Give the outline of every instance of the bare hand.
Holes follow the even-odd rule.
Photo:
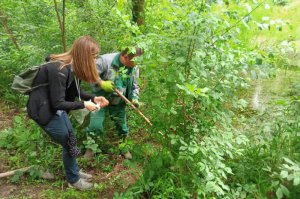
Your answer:
[[[97,97],[94,98],[94,102],[98,104],[98,106],[99,104],[101,108],[107,106],[109,103],[109,101],[105,98],[101,96]]]

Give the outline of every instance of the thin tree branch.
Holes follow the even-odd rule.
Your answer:
[[[55,8],[56,13],[59,25],[60,31],[61,29],[61,34],[62,44],[64,52],[65,52],[66,47],[65,45],[64,30],[64,18],[62,23],[59,13],[57,2],[58,1],[54,0]],[[66,0],[63,0],[63,6],[64,8],[65,1]],[[64,9],[63,11],[63,19],[64,17]]]
[[[66,4],[65,0],[63,0],[63,8],[62,15],[63,19],[62,24],[63,29],[62,34],[62,40],[64,52],[66,52],[66,37],[65,22],[65,9],[66,7],[65,2]]]
[[[17,49],[18,50],[20,50],[20,48],[17,42],[17,40],[9,26],[7,21],[7,17],[5,16],[4,12],[0,10],[0,15],[1,21],[7,33],[10,37],[13,43]]]

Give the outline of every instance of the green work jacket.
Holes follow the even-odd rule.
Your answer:
[[[96,64],[97,70],[99,75],[102,80],[110,80],[114,82],[116,88],[120,91],[130,100],[139,98],[139,87],[137,81],[139,77],[139,69],[137,65],[132,68],[128,68],[130,67],[123,66],[119,60],[120,53],[112,53],[110,54],[106,54],[102,55],[96,60]],[[93,92],[97,95],[106,97],[109,101],[111,105],[117,105],[124,102],[115,92],[111,93],[106,92],[100,88],[97,84],[92,84]]]

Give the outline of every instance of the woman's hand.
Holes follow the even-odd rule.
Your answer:
[[[94,111],[99,109],[99,105],[96,104],[90,101],[84,101],[84,105],[86,109],[90,111]]]
[[[107,106],[109,103],[109,101],[105,98],[101,96],[97,97],[94,98],[94,102],[98,104],[98,106],[99,104],[101,108]]]

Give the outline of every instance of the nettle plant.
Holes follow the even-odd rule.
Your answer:
[[[24,113],[14,117],[12,127],[0,131],[0,149],[12,151],[8,159],[9,167],[14,168],[21,168],[30,166],[34,166],[29,171],[30,176],[35,179],[41,177],[41,171],[51,170],[52,171],[56,170],[61,169],[62,165],[57,163],[56,159],[58,159],[61,154],[59,147],[57,147],[55,143],[51,141],[49,137],[31,120],[26,117]],[[18,182],[20,178],[23,174],[23,172],[18,172],[12,177],[11,182]]]
[[[142,67],[142,83],[147,89],[143,90],[141,98],[146,103],[145,113],[152,116],[152,122],[154,123],[153,134],[160,136],[156,133],[159,129],[166,136],[158,143],[164,147],[149,161],[144,173],[138,184],[130,190],[135,194],[143,193],[148,196],[153,197],[173,196],[177,198],[182,198],[214,196],[225,197],[236,191],[234,186],[230,187],[227,182],[228,176],[233,175],[231,168],[226,165],[226,161],[242,153],[237,147],[248,142],[247,137],[235,131],[231,125],[234,114],[229,108],[244,109],[248,103],[235,95],[238,90],[248,88],[248,78],[242,71],[247,71],[256,64],[255,60],[258,54],[243,48],[236,36],[239,32],[234,28],[229,28],[224,20],[209,11],[205,4],[197,2],[186,3],[182,5],[164,2],[160,5],[153,4],[148,16],[149,20],[143,30],[144,34],[140,33],[134,38],[139,45],[145,49]],[[263,67],[262,62],[259,67]]]

